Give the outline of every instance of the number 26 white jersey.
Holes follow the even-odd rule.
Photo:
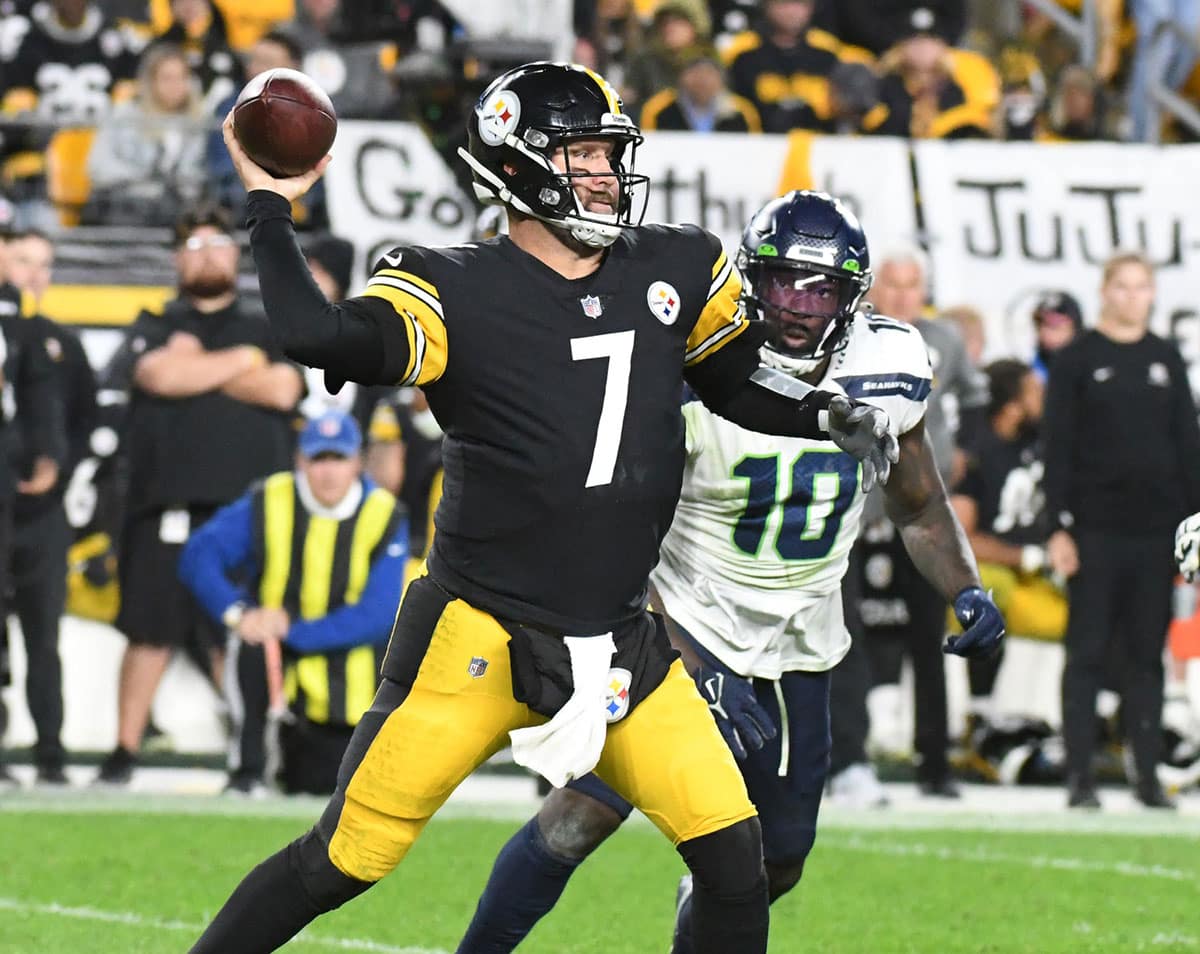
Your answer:
[[[850,646],[842,615],[840,586],[859,527],[864,500],[859,463],[831,442],[771,436],[748,431],[714,414],[693,398],[684,404],[688,455],[680,501],[652,578],[668,613],[708,650],[740,674],[774,679],[791,670],[824,671],[837,664]],[[906,433],[923,418],[932,383],[929,356],[916,328],[889,318],[859,313],[850,325],[848,346],[835,354],[819,388],[842,392],[886,410],[894,433]]]

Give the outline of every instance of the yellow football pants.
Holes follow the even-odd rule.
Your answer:
[[[423,635],[401,621],[392,641],[428,639],[409,692],[389,711],[379,713],[379,705],[361,721],[346,757],[358,766],[343,764],[343,778],[352,767],[345,789],[336,793],[325,818],[335,823],[329,836],[329,857],[341,872],[363,881],[378,881],[401,861],[426,824],[455,788],[485,760],[507,745],[510,730],[545,723],[546,718],[513,699],[507,632],[492,616],[456,599],[449,599]],[[595,773],[649,817],[675,844],[714,832],[756,814],[735,761],[691,679],[677,659],[662,683],[626,718],[608,727],[607,742]],[[406,603],[418,589],[435,585],[423,579],[409,587]]]

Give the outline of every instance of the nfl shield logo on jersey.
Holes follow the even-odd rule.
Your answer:
[[[600,317],[603,311],[602,305],[600,299],[596,296],[590,295],[580,299],[581,306],[583,311],[586,316],[594,319]]]
[[[680,300],[678,292],[671,284],[661,281],[655,281],[649,287],[647,293],[647,303],[651,311],[658,320],[667,325],[673,324],[677,318],[680,310]]]
[[[628,713],[629,707],[629,695],[632,678],[632,674],[629,670],[622,668],[611,668],[609,674],[609,679],[605,689],[605,702],[606,722],[611,723],[618,721]]]
[[[468,672],[471,677],[476,679],[481,677],[486,673],[489,663],[485,658],[476,656],[471,659],[468,668]]]

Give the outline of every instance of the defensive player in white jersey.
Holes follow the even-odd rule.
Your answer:
[[[754,434],[714,414],[685,394],[688,457],[679,504],[653,577],[656,607],[667,616],[672,638],[738,761],[762,823],[765,862],[772,902],[796,885],[814,840],[817,815],[829,763],[829,673],[850,648],[839,591],[865,499],[857,460],[825,442]],[[872,280],[866,238],[851,211],[827,195],[802,190],[774,200],[757,213],[745,232],[737,261],[745,278],[746,311],[769,325],[762,363],[799,381],[868,401],[887,411],[902,451],[884,492],[888,512],[921,572],[951,601],[965,633],[947,642],[946,651],[970,657],[995,652],[1005,634],[1002,616],[980,586],[974,557],[949,503],[922,426],[932,375],[925,343],[913,326],[857,310]],[[550,793],[539,812],[502,850],[458,954],[509,952],[553,905],[574,868],[628,816],[631,807],[593,774]],[[673,954],[691,952],[689,880],[681,882]]]

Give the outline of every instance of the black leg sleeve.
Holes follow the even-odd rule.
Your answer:
[[[329,860],[326,845],[313,830],[254,868],[240,884],[201,937],[190,950],[190,954],[268,954],[278,949],[320,914],[335,909],[368,889],[372,885],[343,875]]]
[[[695,954],[764,954],[767,949],[769,910],[767,878],[762,856],[761,829],[758,817],[753,817],[708,835],[681,843],[677,849],[693,873],[689,950]]]

